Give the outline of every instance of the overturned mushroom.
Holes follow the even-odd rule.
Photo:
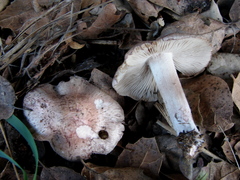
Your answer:
[[[124,114],[120,105],[109,96],[80,77],[74,76],[67,82],[61,82],[55,87],[49,84],[45,84],[40,86],[27,94],[24,99],[24,114],[33,130],[35,139],[42,141],[49,141],[53,149],[61,156],[69,160],[77,160],[79,157],[83,159],[88,159],[92,153],[101,154],[107,154],[112,151],[123,135],[124,127],[122,123],[124,119]]]
[[[170,120],[169,124],[173,127],[177,135],[184,132],[186,133],[192,131],[199,132],[193,120],[190,108],[178,77],[176,69],[180,71],[183,74],[188,76],[197,74],[204,70],[210,60],[211,54],[211,46],[204,40],[197,38],[188,37],[184,38],[180,37],[176,38],[173,37],[169,38],[161,39],[151,42],[143,43],[132,48],[125,56],[125,62],[118,68],[113,81],[113,87],[121,96],[129,96],[136,100],[154,101],[158,100],[163,102]],[[157,98],[159,94],[162,98]]]

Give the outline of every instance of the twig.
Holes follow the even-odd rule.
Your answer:
[[[222,132],[227,142],[232,153],[237,166],[240,171],[240,167],[234,152],[232,148],[228,138],[225,133],[221,127],[221,126],[218,125],[218,127]]]

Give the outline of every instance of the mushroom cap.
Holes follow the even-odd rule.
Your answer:
[[[124,96],[128,96],[136,100],[155,101],[157,100],[157,87],[153,76],[148,64],[148,60],[153,57],[161,53],[172,53],[173,60],[176,68],[179,71],[184,75],[190,76],[195,75],[203,71],[208,64],[211,58],[211,47],[209,43],[203,39],[191,37],[177,37],[176,39],[172,38],[167,38],[159,39],[155,41],[147,42],[137,45],[128,51],[125,56],[125,60],[123,64],[119,67],[115,75],[112,83],[113,87],[120,95]]]
[[[108,95],[87,81],[80,77],[74,76],[67,82],[61,82],[55,87],[49,84],[44,84],[26,94],[23,104],[24,108],[24,114],[33,130],[33,134],[36,139],[42,141],[49,141],[52,147],[59,155],[68,160],[78,160],[79,158],[88,159],[92,153],[101,154],[107,154],[112,151],[122,137],[124,129],[123,123],[124,117],[123,111],[120,105]]]

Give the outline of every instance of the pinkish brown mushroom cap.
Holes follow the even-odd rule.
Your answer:
[[[61,156],[69,160],[88,159],[92,153],[101,154],[107,154],[112,151],[122,137],[124,129],[123,123],[124,115],[122,108],[116,101],[96,87],[92,85],[80,77],[74,76],[67,82],[61,82],[55,87],[49,84],[42,85],[30,92],[25,96],[23,105],[25,109],[33,109],[31,110],[24,110],[24,114],[28,121],[34,132],[34,136],[37,140],[44,141],[49,141],[53,149]]]

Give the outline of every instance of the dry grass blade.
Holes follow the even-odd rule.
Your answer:
[[[238,161],[234,152],[229,141],[227,136],[223,130],[221,126],[218,126],[219,128],[222,132],[227,142],[232,153],[235,160],[237,166],[240,171],[240,167]]]
[[[83,10],[78,11],[74,13],[71,12],[71,11],[55,19],[39,28],[30,34],[18,43],[10,50],[7,53],[0,57],[0,66],[1,64],[0,70],[2,70],[19,58],[22,54],[30,48],[48,28],[54,26],[57,22],[62,21],[68,19],[72,19],[73,17],[97,7],[100,6],[113,2],[113,0],[100,4],[96,6],[90,7]],[[31,23],[25,28],[20,33],[14,40],[13,42],[17,42],[26,31],[26,30],[39,20],[39,18],[36,19],[36,20]],[[58,4],[47,11],[42,17],[45,16],[59,7],[59,4]],[[60,36],[56,35],[51,39],[55,39],[59,37]],[[65,5],[63,6],[65,6],[69,4],[69,3]],[[62,32],[64,34],[65,32],[66,31]],[[62,42],[61,40],[59,43]],[[56,47],[55,44],[54,47]],[[62,4],[61,2],[60,5]]]

